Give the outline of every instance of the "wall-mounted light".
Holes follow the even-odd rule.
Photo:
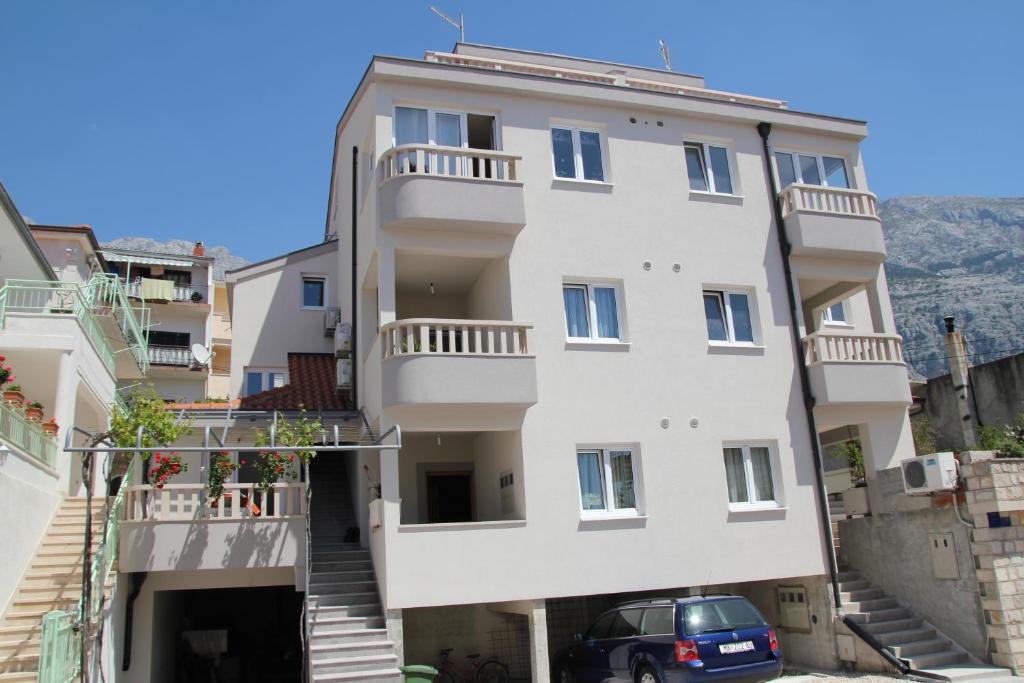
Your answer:
[[[429,282],[429,290],[431,295],[435,294],[435,287],[433,282]]]
[[[438,446],[440,447],[442,444],[441,436],[438,434],[436,438],[437,447]]]

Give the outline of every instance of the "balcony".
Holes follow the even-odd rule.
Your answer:
[[[426,145],[403,145],[389,150],[382,155],[380,189],[381,224],[382,228],[407,228],[464,231],[516,235],[526,223],[522,183],[518,181],[518,167],[521,157],[497,151]]]
[[[154,366],[170,366],[191,367],[192,363],[192,358],[190,349],[186,347],[168,346],[148,345],[148,356],[150,364]]]
[[[58,450],[55,438],[45,434],[39,424],[26,420],[21,411],[6,403],[0,403],[0,439],[8,445],[16,448],[50,469],[56,468]]]
[[[787,233],[794,256],[805,256],[850,259],[873,264],[883,263],[886,253],[880,220],[877,211],[875,194],[862,191],[792,183],[780,193]]]
[[[159,489],[149,485],[136,485],[127,487],[122,521],[119,567],[121,571],[166,571],[186,569],[227,569],[298,566],[304,565],[306,491],[304,483],[274,483],[267,496],[253,483],[225,484],[223,497],[210,499],[205,484],[169,484]]]
[[[180,302],[198,304],[209,304],[209,287],[205,284],[182,284],[175,281],[150,278],[142,278],[123,284],[128,296],[152,302]]]
[[[433,419],[461,421],[460,428],[500,428],[509,426],[502,419],[518,417],[537,400],[535,357],[529,352],[528,337],[530,325],[508,321],[487,321],[420,318],[401,320],[382,326],[382,405],[406,426],[428,423]]]
[[[803,338],[804,357],[817,406],[863,405],[868,404],[909,405],[911,401],[908,376],[903,358],[901,336],[885,334],[854,335],[813,333]]]

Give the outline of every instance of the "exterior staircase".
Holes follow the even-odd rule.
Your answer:
[[[311,572],[306,594],[311,678],[315,683],[330,682],[376,681],[398,683],[401,679],[393,642],[389,640],[370,553],[352,540],[345,542],[347,530],[359,526],[354,513],[345,465],[345,455],[321,454],[311,466],[311,486],[313,493],[310,515],[311,541]]]
[[[60,506],[44,536],[30,566],[0,621],[0,683],[37,681],[42,619],[46,613],[56,610],[75,610],[81,594],[83,544],[85,527],[86,503],[84,498],[67,498]],[[98,546],[104,523],[103,514],[104,498],[92,498],[93,553]]]
[[[913,671],[930,678],[955,681],[976,681],[1009,678],[1013,675],[1009,670],[982,663],[936,629],[855,571],[845,570],[838,573],[844,610],[848,616],[876,638],[890,653],[906,662]]]

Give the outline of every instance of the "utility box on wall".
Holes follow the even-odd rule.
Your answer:
[[[953,535],[951,532],[933,532],[928,534],[929,549],[933,570],[933,574],[936,579],[959,579],[960,575]]]
[[[788,631],[802,633],[811,633],[810,613],[806,590],[804,586],[779,586],[777,590],[780,619],[780,625]]]

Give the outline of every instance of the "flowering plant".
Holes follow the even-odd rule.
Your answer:
[[[295,454],[276,451],[260,451],[255,464],[259,477],[259,488],[267,495],[273,483],[282,478],[288,481],[296,481],[298,477],[294,466]]]
[[[6,360],[5,356],[0,355],[0,385],[10,382],[14,380],[13,369],[10,365],[4,364]]]
[[[209,471],[209,496],[214,499],[220,498],[224,493],[224,484],[238,467],[236,463],[229,459],[229,453],[225,451],[211,453]]]
[[[169,479],[187,470],[188,466],[177,453],[173,453],[166,455],[156,452],[153,456],[153,460],[156,465],[149,470],[149,482],[158,489],[162,489]]]

